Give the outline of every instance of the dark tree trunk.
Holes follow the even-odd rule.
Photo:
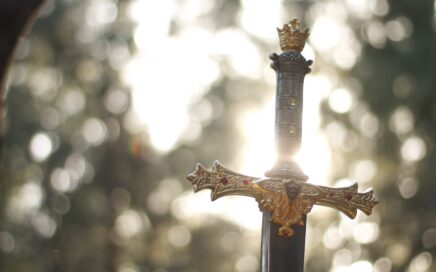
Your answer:
[[[46,0],[0,0],[0,129],[2,125],[4,117],[4,97],[6,86],[7,71],[12,60],[14,51],[20,37],[34,20],[37,16],[39,9]],[[0,161],[1,163],[2,156],[3,136],[0,131]]]

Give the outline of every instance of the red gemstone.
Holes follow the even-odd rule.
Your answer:
[[[351,192],[347,192],[345,195],[345,199],[348,201],[350,201],[352,199],[353,195],[353,193]]]
[[[333,191],[332,193],[331,191],[328,195],[329,197],[333,197],[334,195]]]
[[[227,185],[229,183],[229,179],[228,181],[227,177],[222,177],[221,180],[220,180],[223,185]]]
[[[241,181],[246,185],[247,185],[251,182],[249,181],[251,180],[245,179]]]

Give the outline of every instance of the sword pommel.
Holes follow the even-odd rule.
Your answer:
[[[309,35],[309,29],[307,28],[303,30],[300,29],[300,22],[295,18],[288,23],[290,24],[285,24],[282,29],[277,28],[278,33],[280,41],[280,46],[283,51],[296,51],[301,52],[305,45],[306,40]]]

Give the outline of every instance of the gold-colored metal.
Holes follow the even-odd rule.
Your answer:
[[[282,29],[277,28],[278,33],[280,41],[280,46],[283,51],[292,51],[292,50],[301,52],[305,45],[306,40],[309,35],[309,29],[307,28],[301,31],[300,24],[298,20],[294,18],[294,19],[289,22],[289,24],[285,24]]]
[[[315,185],[293,179],[259,178],[242,175],[227,169],[221,164],[216,161],[211,171],[199,164],[197,164],[195,171],[186,177],[191,181],[195,192],[205,189],[211,189],[211,199],[215,200],[223,196],[232,195],[238,195],[247,196],[255,198],[259,205],[260,211],[266,211],[271,213],[270,221],[282,225],[279,229],[279,235],[284,236],[291,236],[295,233],[291,226],[298,224],[303,225],[303,216],[309,213],[314,205],[321,205],[333,208],[342,212],[350,218],[355,218],[358,209],[364,212],[365,214],[370,215],[374,206],[378,203],[373,195],[373,190],[363,193],[357,192],[358,186],[355,184],[349,187],[341,188],[332,188]]]

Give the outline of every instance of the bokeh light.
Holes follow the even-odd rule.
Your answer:
[[[380,202],[370,217],[358,212],[355,221],[326,207],[315,207],[307,223],[306,271],[408,271],[413,272],[434,271],[436,232],[433,213],[434,191],[434,107],[432,42],[435,31],[435,3],[385,0],[259,1],[184,0],[142,1],[87,0],[83,1],[48,1],[30,32],[20,39],[8,81],[5,122],[0,125],[3,145],[0,226],[0,250],[5,257],[0,270],[27,271],[29,266],[41,270],[137,272],[200,271],[259,271],[260,255],[261,215],[255,200],[243,197],[226,197],[211,203],[209,190],[194,194],[186,177],[197,161],[209,167],[216,158],[229,168],[248,175],[262,177],[275,161],[274,134],[275,73],[269,66],[268,54],[279,51],[276,29],[295,16],[310,28],[311,35],[302,55],[315,61],[305,78],[302,146],[295,158],[312,184],[340,187],[358,183],[362,192],[373,186]]]
[[[45,133],[40,132],[34,135],[31,140],[29,148],[32,156],[36,161],[44,161],[50,155],[53,150],[53,145],[52,141],[49,136]]]

